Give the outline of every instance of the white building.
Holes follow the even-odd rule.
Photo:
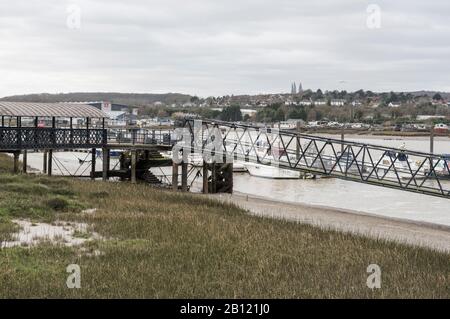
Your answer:
[[[299,105],[306,106],[310,106],[314,103],[310,100],[303,100],[299,102]]]
[[[344,101],[346,100],[338,99],[333,99],[335,100],[331,100],[331,106],[344,106],[346,102]]]
[[[322,106],[327,105],[327,101],[325,100],[316,100],[314,103],[314,105],[318,106]]]
[[[387,105],[392,108],[397,108],[401,106],[401,104],[397,102],[391,102]]]

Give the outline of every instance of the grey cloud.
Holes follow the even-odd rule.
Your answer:
[[[337,89],[406,90],[427,89],[450,90],[447,76],[450,72],[450,45],[446,42],[450,34],[450,2],[443,0],[425,2],[417,0],[399,1],[324,0],[320,1],[288,0],[275,1],[239,0],[218,1],[204,0],[182,1],[178,0],[126,1],[111,0],[35,1],[16,0],[7,4],[0,2],[0,68],[3,74],[0,78],[0,95],[34,92],[91,91],[161,92],[178,91],[205,96],[212,95],[288,91],[290,82],[301,80],[307,88]],[[366,8],[371,2],[379,4],[382,10],[381,29],[368,30]],[[70,3],[79,5],[82,11],[81,30],[71,30],[66,27],[67,7]]]

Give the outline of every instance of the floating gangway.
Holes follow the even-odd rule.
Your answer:
[[[200,153],[210,159],[233,162],[237,160],[275,166],[281,168],[299,171],[311,174],[333,177],[349,181],[446,198],[450,199],[450,159],[446,156],[408,150],[402,147],[394,148],[331,138],[269,128],[220,121],[198,120],[185,120],[178,134],[181,138],[176,147],[184,153]]]

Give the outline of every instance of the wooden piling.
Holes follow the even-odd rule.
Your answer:
[[[430,153],[433,154],[434,154],[434,139],[435,131],[434,133],[434,128],[432,125],[430,132]]]
[[[172,168],[172,187],[173,191],[178,191],[178,170],[179,172],[178,164],[174,162]]]
[[[91,153],[91,179],[94,180],[95,180],[96,164],[96,148],[92,148]]]
[[[182,186],[182,192],[187,192],[188,190],[188,165],[186,162],[182,162],[181,167],[182,165],[182,174],[181,178]]]
[[[20,152],[15,152],[13,153],[14,157],[14,169],[13,167],[14,174],[20,173],[19,172],[19,160]]]
[[[48,176],[52,176],[52,172],[53,156],[53,150],[49,149],[51,150],[48,150],[48,157],[47,172]]]
[[[217,166],[216,162],[213,162],[211,166],[211,187],[210,192],[214,194],[218,193],[217,192]]]
[[[208,194],[209,192],[208,173],[208,166],[207,162],[203,161],[203,169],[202,173],[203,187],[203,192],[204,194]]]
[[[135,184],[136,182],[136,171],[137,155],[137,151],[138,150],[134,149],[132,150],[131,151],[131,183]]]
[[[103,148],[102,151],[102,157],[103,157],[102,161],[103,165],[102,174],[102,179],[103,181],[107,181],[109,178],[108,172],[109,170],[109,149],[107,148]]]
[[[27,150],[23,150],[23,166],[22,171],[25,175],[27,172]]]
[[[300,142],[300,138],[298,135],[298,138],[296,138],[296,159],[298,160],[300,157],[300,149],[301,147]],[[296,131],[299,135],[301,133],[301,123],[299,120],[296,124]]]
[[[47,174],[47,160],[48,162],[47,157],[47,150],[45,150],[43,154],[43,174]]]

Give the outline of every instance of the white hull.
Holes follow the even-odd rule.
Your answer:
[[[245,163],[245,166],[250,174],[250,175],[258,177],[274,179],[300,179],[300,172],[285,169],[266,165],[255,164],[251,163]]]
[[[247,168],[246,168],[244,163],[243,162],[235,161],[233,164],[233,172],[247,172]]]

